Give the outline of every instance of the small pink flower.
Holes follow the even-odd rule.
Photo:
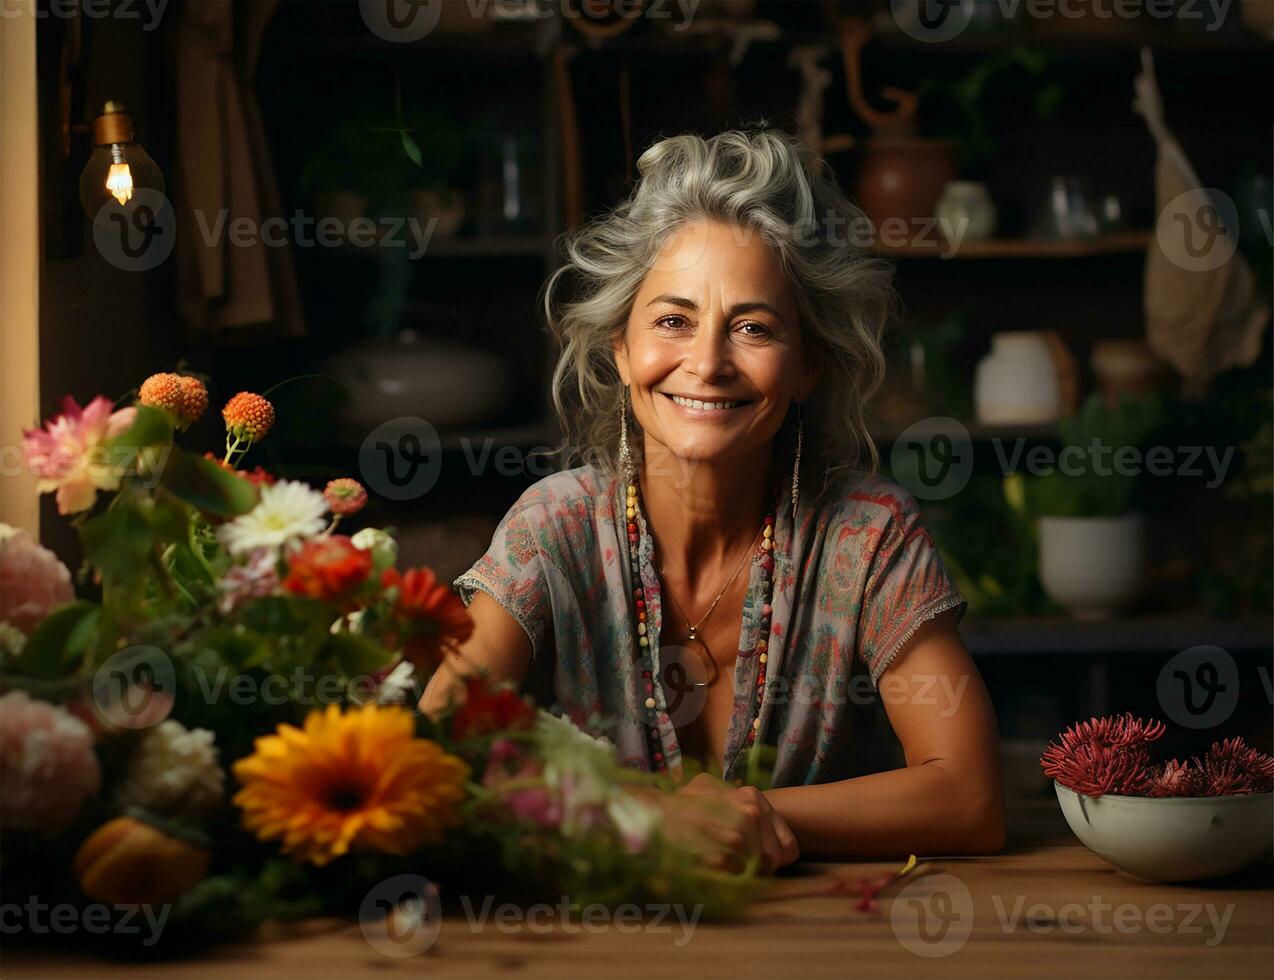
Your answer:
[[[124,472],[105,447],[105,441],[128,430],[135,418],[136,410],[133,406],[112,412],[112,401],[99,395],[83,408],[69,394],[63,401],[63,413],[46,422],[44,429],[24,430],[23,454],[25,462],[38,479],[37,489],[41,494],[56,490],[58,511],[64,515],[86,510],[93,506],[98,491],[111,491],[118,488]]]
[[[93,746],[93,737],[88,725],[51,703],[32,699],[23,691],[12,691],[0,697],[0,823],[11,828],[53,834],[65,828],[73,820],[86,798],[97,793],[101,784],[101,772]]]
[[[0,621],[7,622],[29,635],[51,610],[75,598],[70,572],[53,552],[43,547],[25,532],[0,524]]]
[[[333,514],[341,516],[351,515],[361,510],[365,505],[368,498],[367,491],[359,482],[350,478],[337,478],[329,482],[324,489],[323,494]]]
[[[544,786],[529,786],[505,791],[502,787],[506,782],[540,778],[542,774],[540,765],[523,747],[513,740],[501,737],[492,742],[483,779],[483,786],[497,791],[500,804],[517,820],[551,828],[557,827],[562,820],[563,810],[557,795]]]
[[[275,555],[270,548],[258,548],[249,553],[246,563],[232,566],[223,576],[219,583],[220,594],[218,606],[223,615],[227,615],[251,599],[270,595],[279,585]]]

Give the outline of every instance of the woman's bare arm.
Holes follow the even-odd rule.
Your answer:
[[[937,617],[919,631],[882,676],[877,689],[905,753],[906,768],[819,785],[790,787],[767,791],[765,796],[795,834],[803,856],[894,856],[914,854],[992,853],[1003,847],[1004,819],[999,747],[993,708],[983,682],[954,627],[953,613]]]
[[[494,681],[508,680],[520,685],[526,673],[532,651],[530,639],[521,625],[497,602],[484,592],[477,591],[468,609],[475,626],[471,636],[461,647],[458,654],[449,654],[426,686],[419,705],[420,710],[433,717],[452,703],[463,698],[464,677],[481,671]]]

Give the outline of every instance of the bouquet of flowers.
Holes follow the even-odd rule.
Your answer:
[[[734,912],[750,892],[751,872],[729,873],[707,866],[711,849],[692,821],[663,819],[667,785],[618,764],[613,746],[475,674],[461,706],[434,720],[414,710],[423,685],[474,628],[463,603],[426,567],[399,569],[393,534],[371,526],[343,534],[367,503],[367,491],[353,478],[333,479],[320,489],[241,464],[275,424],[275,407],[262,395],[240,391],[224,405],[225,451],[200,453],[174,442],[209,408],[209,390],[197,376],[158,373],[141,384],[134,404],[120,408],[101,395],[82,407],[69,396],[60,415],[24,436],[24,460],[78,530],[84,556],[78,599],[70,570],[26,533],[0,525],[0,849],[7,901],[21,890],[47,901],[162,905],[168,912],[166,935],[205,940],[247,934],[265,920],[357,911],[370,886],[406,870],[429,877],[445,895],[498,888],[520,895],[568,895],[573,902],[664,901],[699,905],[707,916]]]
[[[1207,753],[1188,762],[1173,758],[1160,763],[1151,761],[1150,746],[1166,732],[1162,722],[1138,718],[1127,712],[1121,716],[1094,718],[1068,728],[1044,753],[1040,762],[1045,774],[1072,791],[1092,798],[1107,795],[1154,797],[1196,797],[1242,795],[1274,792],[1274,758],[1247,745],[1241,737],[1214,742]]]

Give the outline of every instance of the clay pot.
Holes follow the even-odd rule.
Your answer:
[[[1164,365],[1155,356],[1147,344],[1141,341],[1123,340],[1103,340],[1096,343],[1091,351],[1090,361],[1099,390],[1108,405],[1115,406],[1122,394],[1137,397],[1149,395],[1160,386],[1164,377]]]
[[[879,234],[882,224],[889,219],[898,218],[909,223],[932,218],[943,189],[956,175],[956,147],[953,141],[910,137],[877,136],[864,140],[857,182],[857,199]],[[907,231],[908,236],[922,230],[917,228]]]

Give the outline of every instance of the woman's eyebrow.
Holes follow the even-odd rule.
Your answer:
[[[757,311],[764,311],[781,320],[781,315],[777,309],[770,304],[759,300],[752,300],[738,303],[731,307],[728,312],[728,316],[732,317],[742,313]],[[689,298],[666,294],[661,294],[648,302],[647,306],[663,303],[698,312],[699,306]]]

